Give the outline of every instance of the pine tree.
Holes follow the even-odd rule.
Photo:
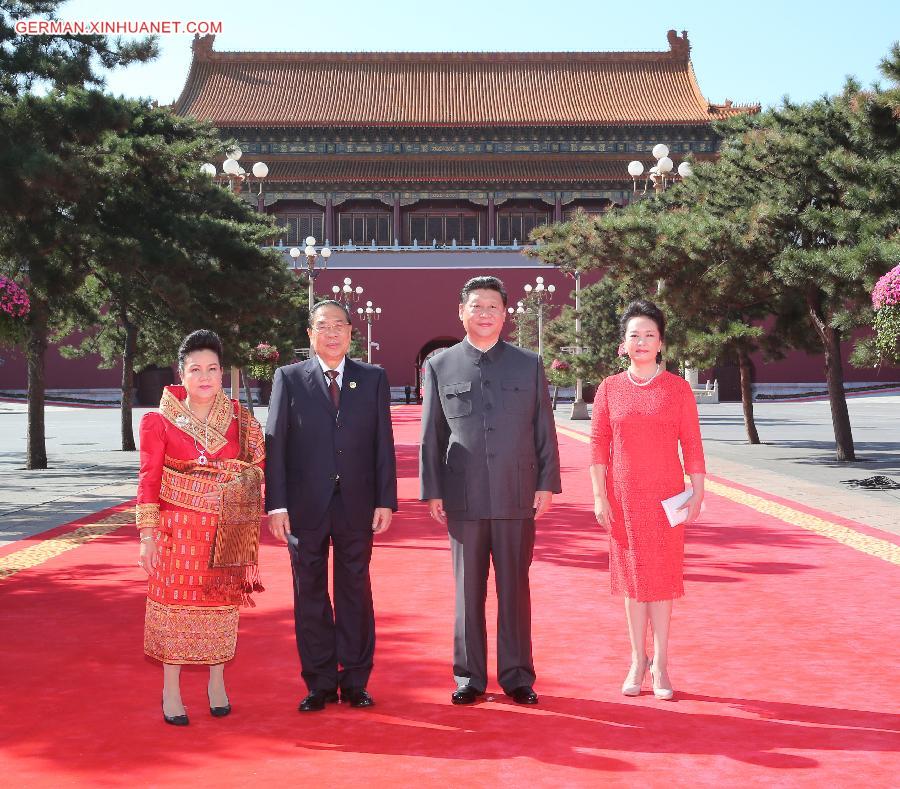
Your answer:
[[[96,65],[106,69],[151,59],[158,52],[153,38],[127,43],[100,36],[28,36],[15,33],[15,22],[20,19],[54,18],[60,3],[50,0],[35,2],[0,0],[0,267],[27,280],[31,304],[25,350],[28,363],[28,427],[27,468],[47,468],[44,420],[44,359],[52,326],[77,306],[73,295],[87,274],[93,206],[103,198],[95,178],[96,156],[93,146],[110,130],[125,128],[127,117],[118,100],[85,86],[101,86],[103,78]],[[46,92],[39,96],[31,91],[38,86]]]
[[[123,450],[135,449],[132,425],[132,393],[136,363],[171,365],[180,338],[189,331],[203,327],[218,331],[226,347],[226,362],[244,364],[252,347],[262,340],[286,344],[278,329],[296,321],[296,296],[301,289],[275,250],[262,246],[278,233],[271,220],[200,172],[202,162],[220,157],[225,147],[212,127],[174,116],[168,109],[153,108],[145,102],[126,102],[130,122],[124,131],[106,136],[99,148],[105,199],[96,206],[92,255],[88,261],[90,275],[81,291],[93,314],[87,324],[97,327],[75,353],[98,352],[107,365],[120,358],[122,365],[121,429]]]

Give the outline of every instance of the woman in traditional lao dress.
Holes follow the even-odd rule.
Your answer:
[[[631,361],[627,371],[604,379],[596,394],[592,416],[591,473],[596,518],[608,531],[612,594],[624,596],[632,654],[632,664],[622,688],[623,695],[638,696],[649,665],[654,696],[665,701],[675,696],[667,672],[667,650],[672,600],[683,595],[684,528],[698,517],[704,494],[705,465],[696,404],[691,387],[685,380],[664,370],[661,365],[666,320],[658,307],[647,300],[630,303],[621,319],[623,346]],[[685,523],[672,528],[660,502],[684,491],[684,473],[689,474],[694,492],[683,508],[688,513]],[[648,622],[653,629],[653,659],[649,662],[645,647]],[[685,464],[679,459],[679,443]]]
[[[260,590],[257,569],[259,531],[262,508],[261,491],[264,439],[259,423],[236,401],[228,399],[222,389],[222,344],[216,333],[201,329],[187,336],[179,348],[178,359],[182,385],[165,387],[158,412],[146,413],[140,425],[140,469],[137,504],[137,526],[140,531],[140,563],[149,576],[144,635],[144,653],[164,663],[163,720],[176,726],[189,724],[180,691],[180,669],[185,664],[210,665],[208,693],[211,714],[220,718],[231,711],[224,683],[224,664],[234,656],[238,624],[238,605],[251,603],[249,593]]]

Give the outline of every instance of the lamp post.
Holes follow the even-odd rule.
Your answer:
[[[543,277],[537,277],[534,285],[527,284],[523,287],[526,293],[526,298],[531,297],[536,306],[538,321],[538,354],[543,362],[543,309],[544,303],[551,300],[555,291],[555,286],[551,284],[545,286]]]
[[[357,308],[357,314],[367,322],[367,363],[372,364],[372,349],[373,345],[372,338],[372,325],[374,321],[379,319],[382,313],[382,308],[378,307],[374,307],[372,301],[367,301],[365,308],[361,307]]]
[[[669,148],[665,144],[659,143],[652,148],[652,154],[656,160],[656,164],[650,167],[644,181],[644,187],[640,194],[646,194],[649,182],[653,184],[654,191],[658,194],[665,190],[668,185],[676,180],[676,176],[682,179],[690,177],[692,170],[690,163],[683,160],[678,166],[676,172],[672,173],[675,164],[669,156]],[[644,165],[640,161],[634,160],[627,165],[628,174],[632,177],[634,188],[634,193],[637,194],[638,182],[644,171]]]
[[[583,380],[580,376],[576,378],[575,387],[575,399],[573,403],[571,418],[573,420],[586,420],[590,418],[588,412],[587,405],[583,398]],[[575,354],[578,355],[582,353],[581,339],[580,288],[581,272],[576,269],[574,273],[575,285],[575,344],[576,342]]]
[[[328,260],[332,253],[331,249],[327,246],[323,246],[318,253],[315,248],[316,240],[313,236],[308,236],[305,240],[305,248],[302,252],[298,247],[292,247],[289,252],[292,259],[292,268],[297,268],[297,261],[301,254],[305,256],[309,286],[309,308],[311,313],[315,301],[314,282],[321,271],[326,269]],[[319,253],[323,260],[321,268],[316,269],[316,262]]]
[[[348,277],[343,280],[343,286],[335,285],[331,288],[336,301],[341,301],[346,305],[349,311],[351,302],[359,300],[364,290],[362,286],[353,287],[351,278]]]
[[[654,191],[657,195],[662,193],[668,186],[679,178],[683,180],[690,177],[693,171],[691,165],[688,161],[682,161],[678,166],[675,173],[671,173],[675,165],[669,155],[669,148],[665,144],[659,143],[652,148],[652,154],[657,160],[656,165],[651,166],[646,177],[641,195],[646,194],[648,182],[652,182]],[[633,181],[635,194],[637,194],[638,181],[644,171],[644,165],[639,161],[635,160],[628,163],[627,170]],[[658,279],[657,284],[657,295],[661,294],[665,286],[664,279]],[[693,377],[693,370],[686,366],[685,371],[685,378]]]
[[[518,347],[523,347],[523,332],[524,314],[532,312],[531,308],[526,306],[524,301],[520,300],[517,303],[517,308],[509,307],[507,309],[508,314],[513,315],[518,315],[519,317],[517,321]]]
[[[227,182],[228,186],[235,194],[239,194],[244,183],[248,185],[248,192],[252,195],[252,182],[250,176],[238,163],[243,153],[239,146],[235,146],[226,152],[227,156],[222,167],[223,172],[219,176],[216,166],[210,163],[205,163],[200,167],[200,171],[212,179],[220,179]],[[258,182],[257,203],[256,208],[258,213],[264,213],[263,180],[268,176],[269,167],[263,162],[256,162],[251,169],[252,175]],[[240,400],[239,394],[241,367],[231,366],[231,397]],[[247,404],[252,410],[252,403]]]

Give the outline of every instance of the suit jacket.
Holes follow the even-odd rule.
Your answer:
[[[425,365],[420,470],[422,499],[441,498],[447,515],[454,520],[533,518],[533,502],[536,489],[561,493],[559,457],[554,419],[543,365],[536,354],[501,341],[484,354],[465,340],[431,358]]]
[[[385,372],[376,366],[346,360],[342,382],[339,412],[332,405],[318,358],[278,368],[274,376],[266,427],[266,509],[288,508],[292,531],[316,528],[321,522],[331,499],[338,475],[344,505],[350,522],[366,529],[371,527],[375,507],[397,508],[396,464],[390,412],[390,390]]]

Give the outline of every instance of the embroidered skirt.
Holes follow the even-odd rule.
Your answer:
[[[210,552],[215,542],[217,515],[175,508],[163,503],[157,532],[158,560],[153,575],[149,578],[144,631],[144,650],[147,655],[165,663],[213,665],[231,660],[235,653],[239,617],[237,600],[228,598],[220,582],[221,570],[209,568]]]

